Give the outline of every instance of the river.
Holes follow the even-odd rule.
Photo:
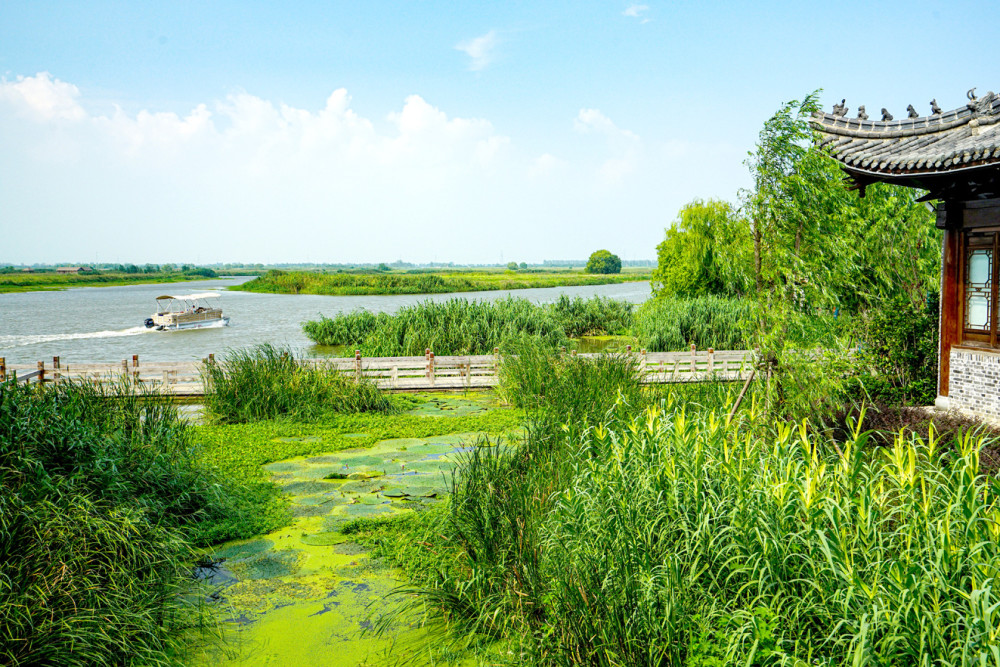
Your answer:
[[[289,347],[313,357],[332,353],[329,349],[316,346],[301,332],[302,322],[360,309],[389,313],[424,300],[443,301],[454,297],[487,301],[516,296],[538,303],[552,303],[560,294],[585,297],[598,295],[640,304],[651,296],[649,282],[604,285],[425,295],[357,296],[281,295],[226,291],[226,287],[246,282],[249,276],[192,282],[105,287],[84,287],[65,290],[0,294],[0,355],[9,364],[25,364],[60,357],[62,363],[117,362],[136,354],[148,361],[177,361],[202,359],[212,352],[219,356],[227,350],[266,342]],[[219,290],[224,314],[232,319],[229,327],[175,332],[156,332],[141,325],[155,310],[155,297],[166,293],[179,295]]]

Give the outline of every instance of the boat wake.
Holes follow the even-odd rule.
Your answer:
[[[0,335],[0,349],[28,346],[45,343],[63,341],[89,339],[112,338],[139,335],[155,331],[141,326],[120,330],[113,330],[93,332],[56,334],[18,335]]]

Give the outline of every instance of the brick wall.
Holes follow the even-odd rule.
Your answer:
[[[953,347],[950,352],[949,398],[951,406],[995,418],[1000,418],[1000,352],[963,349]]]

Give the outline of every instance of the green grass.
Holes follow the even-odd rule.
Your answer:
[[[117,286],[139,284],[181,282],[195,280],[206,280],[205,276],[178,272],[164,273],[142,273],[134,274],[104,271],[97,273],[67,274],[45,273],[18,273],[0,274],[0,293],[69,289],[73,287],[104,286]]]
[[[992,585],[1000,567],[1000,486],[980,469],[981,440],[966,436],[942,443],[934,434],[898,436],[889,447],[871,447],[868,435],[856,429],[836,443],[800,424],[771,421],[752,394],[733,420],[727,417],[734,388],[708,384],[661,396],[642,392],[630,378],[628,360],[567,369],[534,402],[522,445],[479,448],[462,462],[449,504],[399,526],[359,525],[352,529],[407,568],[420,601],[440,611],[457,633],[495,639],[525,663],[645,665],[975,665],[997,663],[1000,604]]]
[[[206,413],[214,420],[226,423],[238,423],[278,418],[309,420],[331,412],[349,413],[364,412],[393,412],[396,408],[393,402],[369,380],[357,381],[322,365],[302,365],[289,350],[265,344],[251,348],[229,351],[221,362],[207,365],[203,371]]]
[[[619,333],[627,329],[632,317],[632,304],[598,297],[587,299],[562,297],[550,305],[536,305],[526,300],[511,297],[491,302],[469,301],[457,298],[441,303],[427,301],[401,309],[393,314],[359,311],[305,323],[303,329],[309,338],[319,344],[345,346],[344,353],[352,355],[359,348],[364,356],[422,356],[428,347],[439,355],[462,354],[490,354],[506,341],[524,335],[535,337],[551,348],[569,345],[568,335]]]
[[[255,279],[229,289],[257,292],[289,294],[358,295],[422,294],[523,289],[564,286],[599,285],[649,280],[650,272],[633,272],[611,275],[598,275],[572,271],[536,272],[490,271],[419,271],[395,273],[327,273],[272,270]]]
[[[105,389],[76,384],[51,387],[0,385],[0,571],[0,664],[17,665],[176,664],[188,640],[183,631],[200,617],[182,595],[191,585],[186,564],[192,555],[188,539],[195,524],[220,517],[217,476],[192,453],[188,429],[171,405],[153,396],[116,398],[128,385]]]
[[[638,307],[631,330],[639,347],[655,352],[682,350],[694,343],[699,349],[738,350],[750,348],[750,334],[756,309],[756,302],[745,299],[730,299],[710,296],[686,299],[665,297],[652,299]]]

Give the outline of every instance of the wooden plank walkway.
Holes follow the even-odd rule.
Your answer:
[[[501,359],[498,354],[488,355],[437,356],[429,352],[422,357],[390,357],[362,358],[359,353],[353,358],[305,359],[301,363],[332,369],[349,376],[374,380],[380,388],[392,391],[448,391],[496,387]],[[0,358],[0,381],[10,380],[16,375],[17,381],[54,382],[78,380],[113,382],[127,374],[144,385],[175,396],[204,396],[201,372],[206,362],[214,363],[214,358],[197,362],[142,362],[136,356],[119,364],[97,363],[63,364],[57,356],[50,365],[40,361],[33,365],[6,365]],[[650,384],[745,380],[752,365],[752,351],[720,351],[691,349],[690,351],[654,353],[627,351],[623,353],[634,357],[644,381]],[[569,354],[591,359],[601,354]]]

